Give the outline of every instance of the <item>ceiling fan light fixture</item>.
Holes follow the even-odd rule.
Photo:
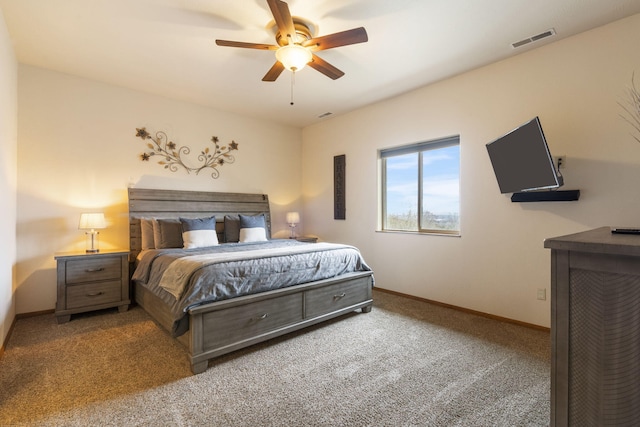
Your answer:
[[[299,71],[304,68],[306,64],[312,60],[312,53],[306,48],[298,44],[288,44],[290,45],[283,46],[278,49],[275,54],[278,61],[282,63],[285,68],[293,72]]]
[[[287,3],[282,0],[266,0],[274,20],[268,27],[273,30],[276,41],[276,45],[216,39],[216,44],[222,46],[275,51],[276,61],[261,80],[267,82],[274,82],[286,68],[292,72],[292,83],[296,72],[304,68],[307,64],[315,70],[334,80],[342,77],[345,73],[315,54],[320,51],[369,41],[364,26],[319,37],[316,36],[317,27],[308,20],[297,17],[292,17]]]

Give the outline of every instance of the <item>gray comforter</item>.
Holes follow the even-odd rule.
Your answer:
[[[166,303],[173,317],[172,334],[177,337],[188,330],[187,312],[190,308],[208,303],[329,278],[350,272],[371,271],[356,248],[347,245],[326,243],[303,243],[291,240],[274,240],[266,242],[227,244],[207,248],[193,249],[169,249],[144,251],[139,258],[132,279],[140,283]]]

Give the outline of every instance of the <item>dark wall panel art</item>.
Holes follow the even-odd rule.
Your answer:
[[[346,155],[341,155],[337,156],[334,156],[334,219],[338,220],[342,220],[346,219],[346,198],[345,194],[346,184]]]

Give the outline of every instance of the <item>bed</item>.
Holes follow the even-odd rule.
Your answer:
[[[291,239],[271,239],[271,220],[268,196],[263,194],[223,193],[129,188],[130,258],[134,299],[159,325],[186,347],[194,375],[205,371],[212,358],[358,310],[368,314],[372,307],[373,274],[356,248],[332,243],[304,243]],[[157,231],[172,228],[175,233],[176,222],[188,228],[195,224],[193,233],[184,235],[184,248],[171,241],[169,232],[159,235]],[[149,248],[150,224],[155,228],[155,243]],[[220,244],[209,246],[205,244],[213,233]],[[205,228],[210,237],[198,243],[204,232],[199,228]]]

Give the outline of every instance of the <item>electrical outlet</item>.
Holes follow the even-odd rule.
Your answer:
[[[537,290],[537,299],[540,300],[546,300],[546,289],[542,288],[541,288]]]
[[[556,156],[555,159],[555,164],[558,170],[559,169],[564,169],[566,166],[566,156]]]

